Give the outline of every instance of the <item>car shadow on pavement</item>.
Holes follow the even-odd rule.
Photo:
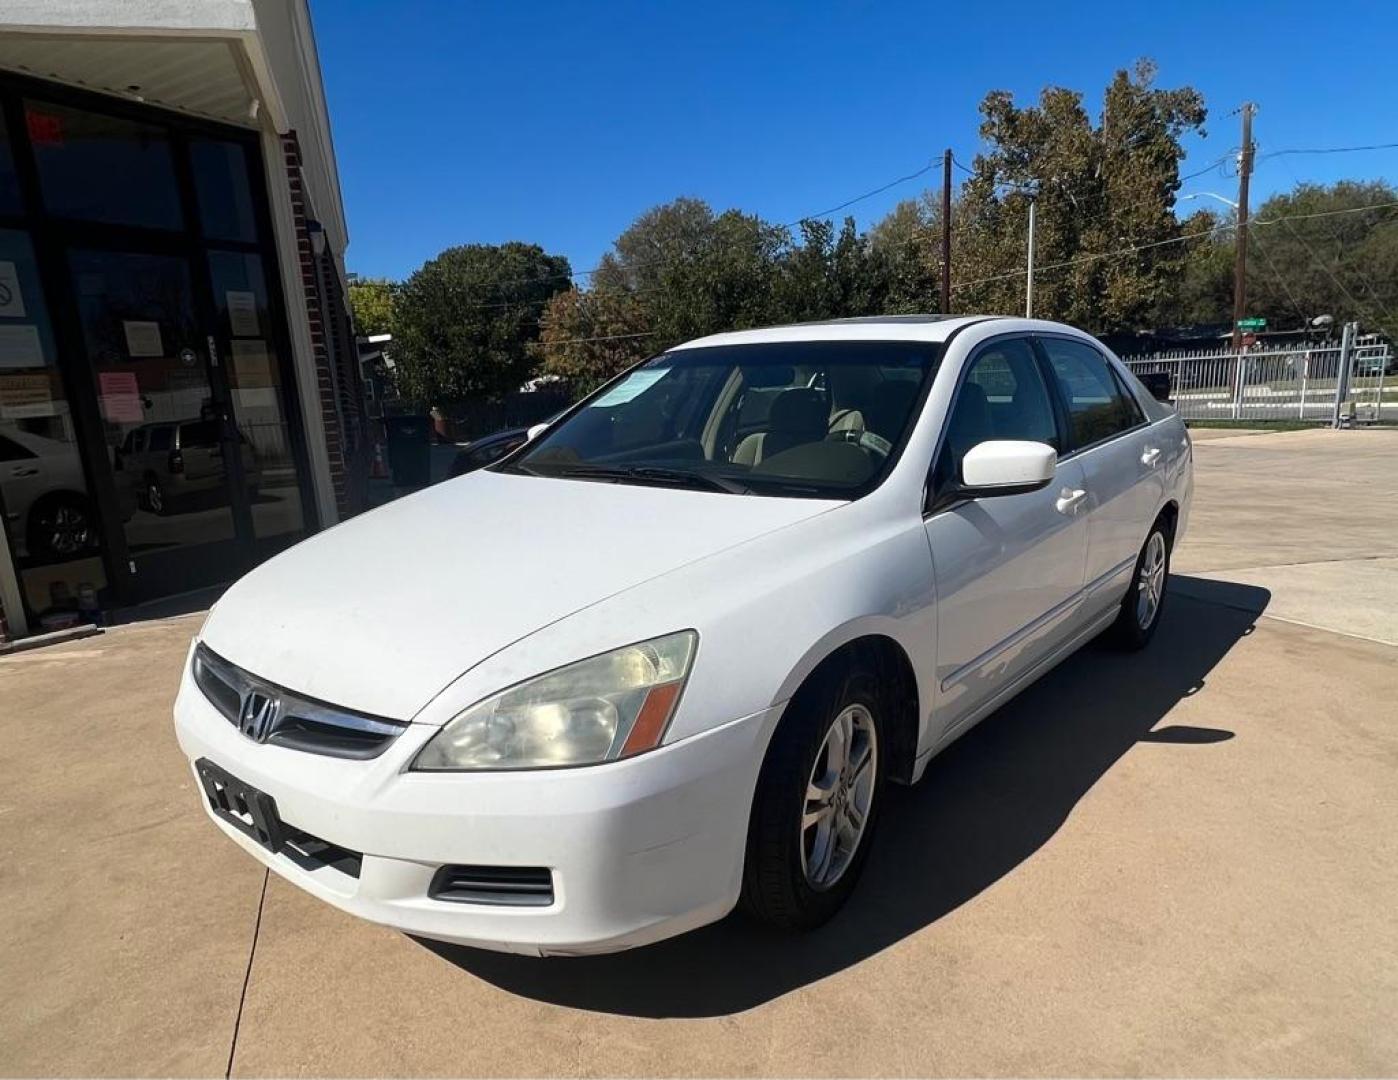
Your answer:
[[[717,924],[647,947],[606,957],[537,959],[424,941],[419,943],[462,969],[511,993],[579,1009],[642,1017],[712,1017],[743,1011],[849,967],[933,923],[1003,878],[1048,842],[1087,791],[1138,741],[1180,744],[1180,752],[1206,752],[1207,745],[1229,739],[1232,732],[1187,726],[1155,727],[1179,700],[1203,690],[1208,673],[1251,628],[1271,597],[1266,589],[1176,576],[1153,643],[1141,653],[1122,654],[1091,644],[978,725],[933,761],[916,787],[891,786],[863,879],[842,912],[815,933],[791,936],[770,930],[735,913]]]

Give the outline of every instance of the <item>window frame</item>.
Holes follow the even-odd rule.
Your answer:
[[[1152,422],[1116,368],[1113,358],[1094,343],[1076,335],[1040,331],[1031,335],[1035,351],[1048,382],[1050,395],[1055,399],[1061,422],[1065,429],[1061,437],[1066,449],[1058,455],[1060,463],[1137,432]],[[1130,404],[1137,420],[1130,426],[1088,443],[1078,445],[1073,437],[1072,413],[1069,401],[1063,391],[1044,342],[1046,338],[1078,344],[1096,354],[1102,361],[1117,390]]]
[[[1024,331],[1011,331],[989,337],[975,346],[961,367],[946,411],[942,419],[936,444],[927,469],[923,501],[923,519],[928,518],[974,500],[968,497],[956,498],[943,502],[938,487],[938,468],[944,454],[948,453],[947,438],[951,420],[971,371],[986,351],[1009,340],[1021,340],[1026,344],[1038,370],[1054,419],[1058,440],[1063,447],[1070,447],[1070,430],[1053,374],[1036,340],[1037,335]],[[1067,450],[1060,450],[1057,457],[1061,463],[1068,455]]]

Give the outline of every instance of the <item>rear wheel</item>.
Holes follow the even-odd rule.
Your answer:
[[[743,906],[761,920],[792,930],[813,929],[834,915],[852,892],[869,851],[887,770],[887,745],[882,706],[873,674],[856,664],[818,677],[791,701],[761,770],[750,826],[743,887]]]
[[[1138,558],[1131,584],[1122,602],[1118,616],[1109,633],[1114,644],[1126,650],[1140,650],[1148,644],[1158,625],[1165,598],[1169,572],[1171,537],[1167,524],[1159,519],[1153,524]]]

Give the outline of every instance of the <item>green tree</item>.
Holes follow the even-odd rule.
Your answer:
[[[1248,243],[1248,314],[1266,317],[1270,327],[1295,327],[1319,314],[1331,314],[1337,323],[1357,320],[1363,329],[1398,337],[1398,206],[1362,207],[1398,203],[1398,189],[1382,181],[1342,181],[1331,186],[1302,183],[1288,193],[1272,196],[1255,212]]]
[[[389,333],[392,325],[395,284],[384,278],[366,278],[353,281],[348,287],[348,297],[357,334],[368,336]]]
[[[404,396],[422,405],[441,404],[479,396],[494,397],[516,389],[530,377],[538,361],[531,345],[538,338],[540,312],[552,296],[570,288],[570,265],[565,258],[548,254],[537,245],[513,242],[502,245],[466,245],[447,249],[412,274],[396,291],[392,326],[399,387]]]
[[[1227,219],[1210,210],[1199,210],[1181,222],[1180,235],[1192,238],[1180,243],[1183,268],[1178,287],[1158,300],[1153,321],[1157,327],[1226,324],[1231,320],[1233,296],[1234,238]]]
[[[774,312],[773,287],[778,274],[778,261],[791,242],[786,230],[733,209],[717,215],[701,200],[682,198],[645,212],[621,234],[593,277],[593,287],[631,293],[640,306],[647,329],[655,334],[651,347],[659,350],[700,335],[770,323]]]
[[[1149,321],[1161,300],[1178,287],[1183,275],[1184,256],[1173,241],[1180,233],[1173,211],[1184,132],[1201,129],[1206,115],[1202,97],[1192,88],[1156,89],[1154,64],[1141,60],[1131,72],[1118,71],[1105,93],[1099,121],[1094,125],[1078,92],[1059,87],[1045,88],[1035,106],[1019,107],[1007,91],[993,91],[982,101],[980,134],[989,147],[976,157],[956,210],[956,309],[1012,313],[1023,309],[1028,207],[1032,191],[1036,203],[1036,265],[1044,268],[1036,277],[1035,313],[1101,331],[1131,328]]]
[[[852,218],[847,217],[837,232],[832,222],[821,220],[807,220],[800,223],[801,243],[784,249],[778,256],[778,273],[774,281],[770,320],[778,322],[800,322],[880,314],[885,310],[889,285],[885,262],[873,252],[868,236],[859,233]]]
[[[581,392],[589,391],[653,352],[644,312],[636,297],[628,291],[600,285],[587,291],[571,289],[551,297],[542,314],[540,339],[536,347],[543,373],[564,379]]]
[[[867,235],[870,259],[885,284],[884,309],[886,313],[914,313],[937,312],[940,307],[940,262],[941,213],[939,193],[929,191],[919,197],[902,201],[870,229]]]

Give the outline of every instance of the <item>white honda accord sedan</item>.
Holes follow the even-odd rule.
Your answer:
[[[617,951],[718,920],[738,904],[784,928],[812,928],[835,913],[853,888],[872,846],[887,783],[914,783],[937,752],[1088,640],[1104,632],[1124,648],[1144,647],[1159,621],[1171,551],[1186,526],[1192,490],[1191,445],[1182,422],[1093,337],[1057,323],[1002,318],[884,317],[729,333],[690,342],[632,368],[561,416],[503,461],[366,514],[312,538],[249,573],[217,602],[191,651],[174,711],[178,736],[214,824],[277,873],[341,909],[416,935],[493,949],[551,955]]]

